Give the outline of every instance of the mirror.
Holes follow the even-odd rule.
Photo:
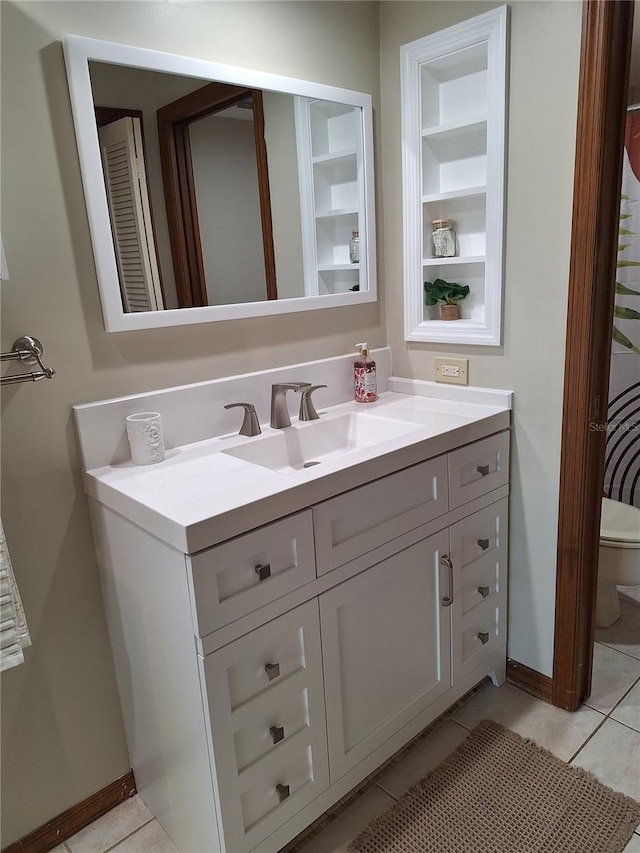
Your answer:
[[[197,323],[348,305],[376,300],[371,96],[362,93],[145,49],[68,35],[64,37],[65,59],[95,261],[106,329],[115,331]]]

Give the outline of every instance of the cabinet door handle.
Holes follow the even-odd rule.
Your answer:
[[[279,663],[266,663],[264,668],[267,675],[268,680],[271,681],[280,676],[280,667]]]
[[[267,579],[271,576],[271,567],[269,563],[265,564],[255,566],[255,571],[260,581]]]
[[[290,793],[290,785],[285,785],[278,783],[275,787],[278,796],[279,802],[282,802],[289,797]]]
[[[477,590],[480,595],[481,595],[483,599],[487,597],[489,597],[488,596],[490,592],[490,587],[488,586],[479,586]]]
[[[269,730],[273,741],[274,745],[278,743],[283,740],[285,735],[284,731],[284,727],[280,726],[271,726]]]
[[[441,605],[447,607],[452,605],[454,596],[453,589],[453,563],[448,555],[442,555],[440,559],[441,564],[443,564],[448,568],[449,576],[449,596],[444,596],[441,600]]]
[[[477,472],[483,477],[488,475],[490,473],[490,469],[489,465],[478,465],[476,468]]]
[[[481,632],[477,634],[478,639],[480,639],[480,640],[483,645],[489,642],[489,633],[487,632]]]
[[[490,540],[488,538],[484,539],[478,539],[477,542],[478,546],[484,551],[488,549],[490,544]]]

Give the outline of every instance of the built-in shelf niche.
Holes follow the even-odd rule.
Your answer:
[[[348,105],[297,97],[295,108],[302,218],[303,222],[303,247],[305,278],[305,294],[310,295],[337,294],[359,289],[366,279],[367,233],[365,214],[363,138],[361,108]],[[359,234],[360,262],[350,263],[349,243],[355,230]]]
[[[404,220],[405,339],[413,341],[500,345],[502,333],[503,245],[506,110],[506,67],[508,11],[505,6],[401,47]],[[438,310],[424,305],[424,282],[437,278],[471,286],[471,296],[460,304],[461,320],[441,322]],[[434,259],[431,242],[432,222],[437,219],[452,219],[457,235],[456,257]]]

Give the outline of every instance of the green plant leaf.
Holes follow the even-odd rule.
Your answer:
[[[621,227],[618,232],[619,236],[635,236],[635,232],[629,230]]]
[[[640,266],[640,262],[636,261],[624,260],[620,260],[616,263],[618,267],[631,267]]]
[[[627,195],[623,193],[621,195],[621,200],[625,200],[626,201],[630,200],[630,197]]]
[[[630,213],[621,213],[619,217],[621,220],[629,218],[633,215]]]
[[[424,282],[425,298],[425,305],[432,306],[438,303],[454,304],[464,299],[469,295],[470,289],[468,285],[461,285],[457,283],[449,283],[442,279],[438,278],[431,282]]]
[[[619,282],[616,282],[616,286],[615,290],[616,294],[623,295],[635,295],[640,296],[640,291],[636,291],[629,288],[625,285]]]
[[[640,312],[630,308],[614,305],[614,316],[620,319],[631,320],[640,320]]]
[[[613,337],[614,341],[635,353],[640,355],[640,348],[636,347],[614,324],[613,331]]]
[[[628,247],[629,249],[630,244],[619,244],[618,247],[618,252],[620,252],[626,250]]]

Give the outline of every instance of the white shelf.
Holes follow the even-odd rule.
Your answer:
[[[315,212],[315,217],[317,220],[324,219],[330,219],[349,216],[358,216],[358,208],[344,208],[342,209],[323,210]]]
[[[487,120],[486,115],[473,118],[466,120],[461,120],[443,125],[438,125],[427,128],[422,131],[422,137],[426,139],[451,139],[467,135],[485,129],[487,125]]]
[[[343,161],[354,160],[357,154],[357,149],[355,147],[344,150],[334,153],[330,153],[316,156],[312,158],[313,165],[322,165],[326,163],[330,164]]]
[[[296,98],[294,104],[302,221],[303,255],[305,295],[325,295],[347,293],[356,288],[371,290],[375,289],[373,246],[374,220],[369,183],[373,170],[371,158],[372,142],[370,115],[357,106]],[[360,263],[350,264],[349,244],[354,231],[359,232]]]
[[[319,264],[317,268],[319,272],[328,271],[344,271],[351,270],[358,271],[360,267],[359,263],[346,263],[342,264]]]
[[[480,255],[476,256],[460,256],[441,258],[431,257],[423,258],[422,263],[423,266],[445,266],[470,264],[485,263],[486,259],[486,255]]]
[[[435,202],[462,199],[485,195],[487,190],[486,184],[464,188],[442,193],[435,193],[427,194],[422,196],[422,204],[428,204]]]
[[[403,46],[401,72],[403,165],[405,320],[405,339],[413,341],[499,345],[502,337],[502,317],[507,28],[508,12],[506,5]],[[424,279],[438,276],[470,287],[470,296],[460,304],[462,320],[440,321],[436,309],[424,305]],[[456,257],[432,258],[431,233],[436,219],[451,219],[456,233]]]

